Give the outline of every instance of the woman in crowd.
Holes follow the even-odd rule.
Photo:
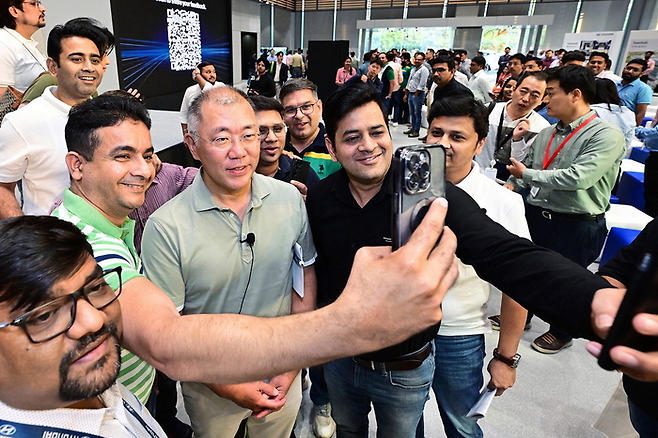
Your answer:
[[[343,66],[338,69],[336,73],[335,82],[336,86],[342,86],[343,84],[357,73],[356,69],[352,67],[351,62],[352,62],[350,57],[345,57],[344,61]]]

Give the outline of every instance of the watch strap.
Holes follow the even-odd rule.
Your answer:
[[[496,347],[493,352],[493,359],[500,361],[514,369],[517,368],[521,357],[518,353],[511,357],[505,356],[500,353]]]

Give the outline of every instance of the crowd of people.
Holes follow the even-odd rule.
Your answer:
[[[115,40],[111,32],[96,20],[79,17],[53,27],[48,36],[47,57],[40,54],[32,35],[45,25],[45,9],[40,1],[0,0],[0,98],[10,97],[20,103],[3,114],[0,133],[0,433],[8,436],[235,437],[243,427],[251,437],[292,437],[307,371],[317,437],[368,437],[368,412],[374,407],[380,437],[424,437],[422,415],[431,390],[435,395],[447,437],[483,437],[477,419],[466,416],[484,385],[501,394],[515,383],[520,338],[533,313],[551,323],[551,329],[531,343],[540,353],[556,353],[570,346],[572,337],[588,338],[588,351],[597,356],[639,257],[655,246],[655,222],[596,275],[585,269],[599,254],[606,232],[604,215],[627,143],[635,133],[653,142],[658,128],[632,129],[644,119],[647,104],[641,79],[648,61],[632,59],[615,85],[610,79],[607,54],[593,51],[586,66],[577,54],[547,51],[542,59],[506,53],[499,58],[498,90],[488,78],[485,58],[446,50],[367,52],[361,64],[352,51],[335,73],[336,90],[323,102],[314,83],[303,77],[307,66],[302,50],[253,56],[254,73],[245,92],[218,81],[214,65],[203,61],[191,72],[194,83],[184,93],[180,116],[184,143],[201,168],[187,168],[159,161],[150,140],[151,118],[137,90],[98,92]],[[395,150],[389,129],[410,121],[406,135],[424,140],[446,150],[446,195],[436,200],[406,246],[391,253],[392,157]],[[643,438],[656,436],[658,355],[617,345],[610,353],[624,375],[632,423]],[[658,315],[640,314],[633,320],[637,331],[658,337]],[[485,333],[493,326],[501,331],[484,379]],[[503,291],[500,316],[485,313],[490,284]],[[190,426],[176,419],[176,379],[180,381]],[[540,104],[554,123],[539,115]]]

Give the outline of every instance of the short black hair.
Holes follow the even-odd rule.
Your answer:
[[[430,62],[431,67],[434,68],[434,65],[441,63],[447,64],[447,66],[449,70],[453,70],[455,67],[455,63],[454,59],[450,57],[440,56],[432,59]]]
[[[640,58],[636,58],[631,60],[627,63],[627,65],[632,64],[637,64],[642,66],[642,71],[646,70],[647,68],[647,64],[646,60]]]
[[[486,106],[471,96],[458,95],[460,96],[454,96],[448,99],[439,99],[434,101],[428,112],[428,125],[431,126],[433,119],[443,116],[448,117],[469,117],[473,120],[474,129],[478,136],[478,141],[488,136],[489,129],[488,120],[488,112]]]
[[[356,109],[366,105],[374,101],[379,107],[382,113],[383,120],[387,123],[388,117],[388,113],[385,108],[381,99],[381,95],[371,85],[361,82],[356,83],[340,88],[328,96],[324,103],[323,117],[328,139],[335,144],[335,138],[339,122],[350,113]]]
[[[60,55],[62,51],[62,40],[67,38],[78,37],[91,40],[99,50],[99,54],[102,58],[113,47],[115,42],[113,34],[106,28],[101,25],[101,23],[94,19],[85,17],[71,19],[63,25],[56,25],[50,32],[48,36],[47,47],[48,56],[54,60],[59,67]]]
[[[316,84],[309,80],[305,78],[295,78],[287,81],[280,91],[279,96],[280,102],[281,100],[282,104],[286,96],[297,91],[304,90],[310,90],[317,101],[318,99],[318,88]]]
[[[546,82],[548,78],[548,74],[544,71],[532,71],[528,72],[525,72],[518,78],[517,83],[517,87],[521,85],[521,84],[526,78],[533,77],[538,80]]]
[[[585,103],[591,103],[596,90],[595,77],[590,68],[578,65],[568,65],[549,72],[547,82],[554,81],[558,81],[560,87],[565,93],[569,93],[576,89],[580,89]]]
[[[471,59],[471,63],[474,63],[478,65],[483,67],[486,66],[486,59],[482,56],[476,56]]]
[[[275,111],[282,115],[284,110],[283,105],[277,100],[273,98],[257,95],[249,96],[248,99],[256,112],[263,111]]]
[[[65,137],[68,150],[78,153],[88,161],[92,161],[95,151],[101,143],[96,131],[101,128],[115,126],[126,120],[141,121],[150,129],[151,125],[150,115],[143,102],[126,92],[118,90],[104,93],[96,98],[85,101],[71,108],[65,130]]]
[[[534,62],[538,67],[543,68],[543,63],[541,59],[537,57],[527,57],[524,64],[525,64],[529,62]]]
[[[386,53],[386,60],[390,62],[395,60],[396,56],[393,52],[390,51]]]
[[[200,70],[208,66],[214,66],[214,64],[208,61],[203,61],[197,65],[197,68]]]
[[[384,68],[384,64],[382,60],[380,59],[376,59],[372,61],[371,61],[370,65],[379,65],[380,68]]]
[[[52,288],[57,282],[67,279],[83,265],[89,256],[93,256],[93,251],[84,234],[72,223],[49,216],[19,216],[0,221],[0,295],[0,302],[10,304],[12,313],[19,310],[29,311],[51,298]]]
[[[591,60],[595,56],[603,58],[603,59],[606,63],[609,59],[609,55],[606,53],[604,52],[594,51],[590,53],[589,59]]]
[[[421,56],[424,61],[425,57],[425,53],[421,52],[417,52],[414,54],[414,58],[418,56]]]
[[[566,64],[568,62],[573,61],[584,62],[585,60],[585,55],[583,52],[579,51],[569,51],[564,54],[561,60],[562,64]]]
[[[259,59],[256,64],[263,63],[267,71],[270,67],[270,62],[266,59]]]
[[[4,26],[11,29],[15,29],[16,25],[15,19],[8,11],[9,7],[14,7],[22,11],[23,11],[23,0],[0,0],[0,26]]]
[[[525,64],[526,60],[526,56],[521,53],[517,53],[510,56],[508,62],[512,60],[513,59],[517,59],[520,61],[521,65]]]

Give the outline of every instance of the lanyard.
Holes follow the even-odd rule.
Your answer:
[[[504,144],[505,144],[511,139],[513,134],[514,128],[507,134],[501,142],[504,118],[506,111],[506,106],[501,113],[496,138],[495,150],[497,151],[502,148]]]
[[[553,133],[550,139],[546,148],[543,166],[543,170],[546,170],[554,160],[558,154],[570,139],[580,130],[597,117],[597,114],[595,113],[582,123],[573,131],[567,136],[555,151],[549,158],[549,151],[553,140],[557,132],[557,128]]]
[[[126,409],[141,425],[152,438],[159,438],[158,433],[153,430],[145,421],[124,398],[123,404]]]

